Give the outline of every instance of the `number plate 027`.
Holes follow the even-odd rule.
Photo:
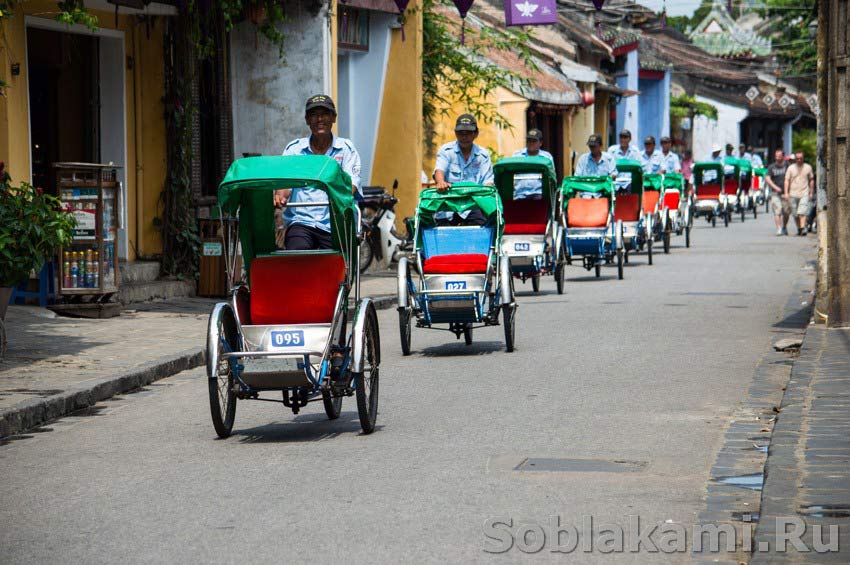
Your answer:
[[[271,343],[272,347],[300,347],[304,345],[304,333],[301,329],[294,331],[271,331]]]
[[[514,245],[514,250],[517,252],[525,252],[530,251],[530,243],[528,242],[515,242]]]
[[[466,281],[446,281],[445,286],[446,290],[454,291],[463,290],[467,289],[467,285]]]

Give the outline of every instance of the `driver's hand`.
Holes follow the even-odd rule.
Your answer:
[[[443,181],[437,181],[435,187],[438,192],[443,193],[447,192],[447,191],[451,186],[451,184],[447,182]]]
[[[282,189],[274,192],[274,206],[277,208],[281,208],[286,205],[291,195],[291,189]]]

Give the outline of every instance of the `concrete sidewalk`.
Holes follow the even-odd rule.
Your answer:
[[[100,320],[63,318],[41,308],[10,305],[5,324],[8,337],[8,352],[0,362],[0,437],[20,432],[123,392],[137,388],[154,381],[203,364],[208,315],[217,299],[185,298],[131,305],[118,317]],[[361,296],[374,298],[379,309],[395,306],[396,280],[394,272],[380,272],[364,276],[361,283]]]
[[[761,504],[761,514],[755,537],[751,563],[779,563],[850,562],[850,330],[828,329],[822,326],[810,325],[798,356],[795,361],[771,440],[765,469],[766,475]],[[806,529],[801,539],[808,551],[780,542],[782,531],[791,532],[795,526],[792,521]]]

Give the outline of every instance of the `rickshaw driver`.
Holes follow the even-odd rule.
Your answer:
[[[654,136],[649,135],[645,139],[644,145],[646,150],[640,154],[640,161],[645,174],[656,174],[664,172],[663,167],[663,155],[656,148],[656,142]]]
[[[660,139],[662,150],[662,173],[681,173],[681,166],[679,156],[671,150],[672,142],[671,138],[669,136],[665,136]]]
[[[332,131],[332,127],[338,117],[333,100],[327,95],[315,95],[307,100],[305,108],[305,120],[311,131],[310,136],[293,140],[286,147],[282,155],[326,155],[336,160],[344,171],[349,174],[352,180],[352,192],[361,193],[360,180],[361,161],[359,154],[350,140],[335,136]],[[332,249],[330,211],[327,206],[288,207],[283,213],[283,219],[287,227],[285,238],[285,249],[290,250]],[[326,202],[328,198],[326,193],[315,188],[306,187],[302,188],[277,190],[274,194],[274,205],[280,209],[288,202]]]
[[[619,145],[612,145],[607,151],[616,159],[625,159],[640,160],[640,152],[635,146],[631,145],[631,134],[629,130],[625,129],[619,133]]]
[[[599,134],[591,134],[588,139],[587,144],[589,151],[581,156],[578,160],[576,165],[575,176],[608,176],[615,178],[617,174],[616,163],[615,159],[610,153],[601,151],[602,139]]]
[[[457,119],[455,129],[456,141],[444,144],[438,151],[434,173],[435,187],[438,192],[445,193],[450,189],[453,183],[468,182],[480,185],[494,185],[494,176],[492,162],[489,153],[474,142],[479,133],[476,120],[472,114],[461,114]],[[488,219],[480,210],[473,208],[459,213],[443,211],[437,212],[434,218],[438,225],[486,225]]]
[[[537,156],[544,157],[554,164],[553,156],[548,152],[542,149],[542,131],[538,129],[530,129],[526,135],[527,143],[526,148],[514,152],[513,157]],[[514,194],[514,200],[525,199],[542,199],[542,180],[521,179],[515,183]]]

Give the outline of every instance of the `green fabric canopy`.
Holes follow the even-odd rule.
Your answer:
[[[733,174],[736,179],[739,178],[741,171],[741,161],[743,160],[737,158],[733,156],[726,156],[724,160],[723,164],[727,166],[732,166],[734,169]]]
[[[676,173],[665,173],[663,180],[663,187],[666,189],[673,189],[677,190],[681,193],[683,193],[685,186],[684,178],[682,174]]]
[[[616,166],[619,173],[627,173],[631,174],[630,192],[634,194],[642,194],[644,190],[644,172],[642,164],[639,161],[631,159],[620,159],[616,161]]]
[[[724,169],[723,164],[713,161],[707,161],[705,162],[696,162],[693,166],[692,170],[694,175],[694,182],[695,186],[703,185],[703,178],[704,172],[712,170],[717,172],[717,183],[721,185],[724,174]]]
[[[331,232],[334,248],[347,258],[357,249],[355,204],[350,176],[342,170],[336,160],[323,155],[300,155],[296,156],[274,156],[252,157],[236,160],[230,167],[224,179],[219,186],[218,196],[219,204],[224,211],[235,216],[238,212],[240,237],[244,265],[248,271],[252,259],[258,255],[276,252],[273,192],[279,189],[314,188],[326,192],[330,206]]]
[[[658,191],[660,192],[662,188],[664,179],[662,174],[655,173],[645,175],[645,188],[648,190]]]
[[[570,176],[563,179],[560,189],[564,196],[563,205],[566,210],[571,198],[575,198],[578,194],[583,192],[597,194],[601,197],[608,198],[610,210],[613,210],[613,200],[614,186],[613,181],[610,176]]]
[[[421,224],[427,226],[435,226],[434,214],[439,211],[462,212],[474,208],[481,210],[484,215],[489,217],[498,211],[498,238],[501,239],[504,225],[502,214],[503,209],[501,200],[495,186],[478,185],[473,183],[454,183],[447,191],[442,193],[433,188],[429,188],[420,192],[420,200],[416,212]]]
[[[763,177],[767,175],[768,170],[764,167],[755,167],[753,170],[754,175]]]
[[[498,161],[494,166],[495,184],[502,200],[513,200],[514,188],[514,175],[526,173],[538,173],[542,175],[543,198],[548,201],[557,189],[557,179],[553,162],[547,158],[539,156],[525,156],[504,158]]]

